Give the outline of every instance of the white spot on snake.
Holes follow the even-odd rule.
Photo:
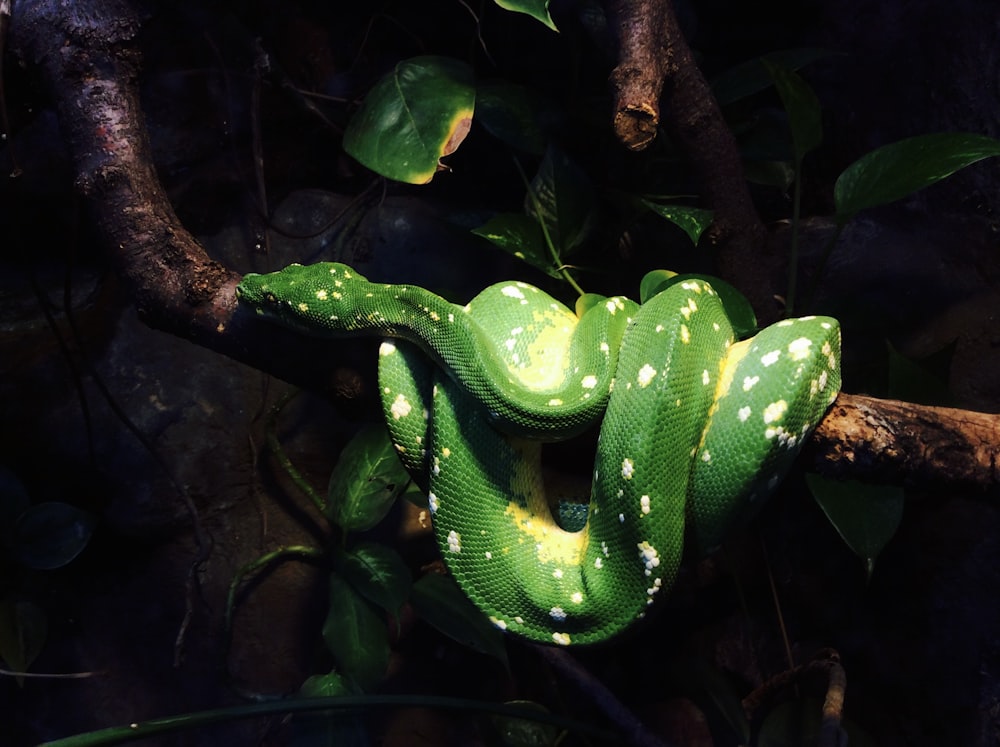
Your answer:
[[[586,375],[581,381],[581,386],[586,389],[591,389],[597,386],[598,381],[596,376],[592,375]]]
[[[524,624],[524,619],[520,616],[516,616],[515,615],[514,620],[517,624]]]
[[[451,456],[451,452],[449,448],[447,447],[446,447],[442,449],[442,455],[446,458]]]
[[[552,635],[553,642],[559,645],[569,645],[571,641],[569,634],[558,632],[554,632]]]
[[[648,364],[645,364],[638,373],[637,377],[637,381],[640,386],[644,388],[649,385],[649,384],[658,372]]]
[[[711,380],[710,375],[707,369],[703,370],[702,377],[702,384],[708,386]]]
[[[594,565],[596,569],[600,569],[602,568],[603,564],[602,558],[598,557],[595,560]]]
[[[700,293],[702,289],[697,282],[689,281],[681,282],[681,286],[683,289],[693,291],[697,293]]]
[[[800,337],[789,343],[787,348],[792,360],[802,360],[810,356],[809,350],[813,342],[806,337]]]
[[[662,324],[658,324],[655,328],[655,332],[659,333],[663,332],[665,328]]]
[[[491,560],[493,556],[491,551],[487,551],[483,554],[487,560]]]
[[[553,406],[558,406],[563,404],[563,400],[562,400],[558,398],[553,398],[548,401],[548,405]]]
[[[819,376],[817,384],[818,384],[819,391],[824,391],[828,382],[828,376],[826,371],[822,371]]]
[[[508,351],[513,351],[516,344],[516,340],[512,338],[508,338],[504,344]]]
[[[713,322],[713,330],[717,332],[720,331],[721,327],[720,326],[717,322]]]
[[[571,601],[576,604],[581,604],[583,600],[583,594],[580,592],[574,592],[571,596]]]
[[[437,512],[439,505],[439,501],[436,495],[432,491],[428,495],[428,503],[430,512],[432,516]]]
[[[763,412],[763,420],[766,425],[781,419],[788,408],[788,403],[784,400],[779,400],[768,405]]]
[[[605,557],[609,557],[609,549],[606,542],[602,540],[601,545],[601,549]]]
[[[647,540],[637,545],[639,551],[640,559],[645,568],[645,575],[650,576],[653,569],[660,565],[660,559],[657,550]]]
[[[316,291],[315,295],[318,300],[322,301],[326,301],[328,298],[328,293],[326,289],[321,289]]]
[[[820,325],[823,329],[828,330],[832,328],[831,324],[827,322],[821,322],[821,325]]]
[[[524,299],[524,293],[515,286],[507,285],[509,286],[505,286],[501,289],[501,293],[505,296],[512,297],[510,298]]]
[[[774,326],[783,327],[792,326],[794,323],[794,321],[790,319],[784,319],[777,322]]]
[[[432,469],[432,473],[437,477],[440,473],[440,462],[439,458],[435,456],[433,462]]]
[[[453,530],[449,532],[447,539],[449,552],[456,553],[461,553],[461,539],[460,534]]]
[[[566,614],[564,610],[560,607],[552,607],[549,612],[550,617],[557,621],[561,622],[566,619]]]
[[[298,309],[303,312],[307,312],[309,309],[309,305],[303,302],[298,303]]]
[[[643,515],[648,515],[650,511],[650,498],[647,494],[640,497],[640,508]]]
[[[711,456],[709,450],[706,449],[702,454],[701,458],[703,462],[707,463],[711,462]]]
[[[738,417],[741,422],[745,422],[751,414],[751,408],[748,406],[744,406],[739,409],[738,413]]]
[[[684,344],[688,344],[691,338],[689,329],[686,325],[682,324],[680,327],[680,334],[681,340]]]
[[[383,341],[380,345],[379,349],[379,353],[380,357],[384,357],[392,354],[396,352],[396,346],[393,342],[389,341]]]
[[[761,363],[766,367],[773,365],[779,359],[780,355],[780,350],[774,350],[767,353],[761,357]]]
[[[630,458],[625,458],[622,463],[622,477],[626,480],[631,480],[634,472],[634,462]]]
[[[625,520],[625,518],[624,513],[619,513],[618,517],[621,524],[624,524]]]
[[[760,376],[748,376],[744,378],[742,387],[743,391],[747,392],[751,390],[760,380]]]
[[[490,616],[489,619],[492,624],[501,630],[506,630],[507,626],[506,622],[493,616]]]
[[[555,579],[562,579],[564,574],[562,569],[555,569],[552,574]]]
[[[398,420],[409,415],[412,409],[412,405],[408,402],[403,394],[398,394],[390,407],[390,411],[394,419]]]
[[[454,314],[455,313],[449,312],[448,316],[448,320],[450,323],[454,323],[455,319]]]

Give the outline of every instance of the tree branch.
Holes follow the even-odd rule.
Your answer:
[[[87,199],[114,262],[146,323],[328,396],[337,393],[332,373],[344,364],[345,347],[292,334],[238,310],[233,291],[239,275],[210,258],[179,222],[154,171],[135,84],[140,58],[132,42],[141,20],[123,0],[23,0],[15,5],[12,32],[13,46],[44,72],[74,159],[77,187]],[[1000,422],[998,416],[841,394],[807,445],[805,456],[824,475],[925,486],[946,484],[979,489],[1000,485]]]
[[[944,486],[980,491],[1000,485],[1000,416],[952,408],[936,407],[841,393],[806,445],[803,457],[819,472],[828,477],[903,485],[925,489]]]
[[[156,173],[140,104],[137,79],[142,60],[135,41],[142,19],[128,0],[22,0],[15,5],[11,28],[11,46],[31,63],[41,68],[74,162],[76,188],[85,199],[111,259],[144,321],[150,326],[190,340],[299,385],[334,396],[342,395],[342,386],[332,372],[338,369],[352,343],[334,346],[318,340],[301,338],[258,322],[236,304],[234,289],[241,276],[211,258],[179,221]],[[314,360],[316,365],[301,366],[303,360]]]
[[[655,138],[660,121],[660,95],[670,115],[664,125],[677,145],[690,158],[701,183],[706,204],[715,211],[715,218],[705,237],[716,250],[716,261],[720,274],[738,287],[748,298],[763,323],[775,320],[778,312],[772,293],[772,269],[776,259],[768,253],[766,230],[760,220],[747,188],[737,143],[680,30],[670,0],[612,0],[607,4],[611,22],[618,41],[620,61],[610,76],[614,97],[614,128],[621,142],[632,150],[642,150]]]

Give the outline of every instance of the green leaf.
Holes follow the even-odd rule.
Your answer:
[[[646,303],[653,297],[662,290],[672,284],[672,278],[676,277],[678,273],[668,270],[663,269],[651,271],[645,274],[640,283],[640,303]]]
[[[581,245],[589,233],[591,216],[594,212],[595,200],[592,184],[585,172],[562,151],[554,147],[549,147],[530,186],[530,191],[525,200],[525,212],[545,226],[558,255],[564,259],[575,249]]]
[[[554,31],[558,31],[551,18],[548,11],[549,0],[495,0],[496,4],[500,7],[507,10],[526,14],[536,19]]]
[[[440,159],[454,151],[464,139],[470,128],[475,106],[475,92],[472,68],[462,62],[448,57],[422,56],[402,61],[373,87],[348,125],[342,142],[345,151],[367,167],[386,177],[407,183],[422,184],[429,182],[440,168]]]
[[[304,698],[319,697],[331,697],[354,694],[356,691],[352,689],[349,682],[339,673],[334,670],[326,674],[309,676],[300,688],[299,695]]]
[[[503,635],[465,595],[451,577],[431,573],[426,575],[414,583],[411,599],[414,609],[424,620],[446,636],[474,650],[495,658],[508,667],[507,655]]]
[[[344,448],[331,474],[328,492],[328,508],[330,520],[346,531],[366,531],[380,522],[388,512],[399,493],[406,487],[409,479],[383,426],[373,425],[362,429]]]
[[[483,225],[472,230],[474,234],[483,237],[507,252],[554,277],[559,276],[547,247],[541,227],[532,216],[516,213],[502,213],[494,216]]]
[[[479,84],[476,94],[475,120],[494,136],[516,149],[529,153],[539,155],[544,153],[547,139],[538,124],[541,118],[541,106],[534,92],[523,86],[503,82]]]
[[[0,600],[0,657],[6,664],[6,668],[17,673],[27,672],[29,668],[43,648],[47,635],[47,619],[45,613],[36,605],[28,601],[17,601],[9,597]],[[17,677],[19,685],[23,684],[23,677]]]
[[[878,148],[854,162],[838,178],[834,188],[837,221],[841,223],[847,222],[859,211],[893,202],[938,182],[965,167],[986,158],[1000,155],[1000,141],[982,135],[965,133],[938,133],[913,137]]]
[[[346,580],[336,574],[331,574],[329,582],[329,608],[322,632],[325,643],[333,657],[339,672],[352,681],[363,691],[369,690],[379,683],[386,671],[390,652],[386,625],[384,621],[353,588]]]
[[[339,568],[341,575],[350,583],[353,588],[370,601],[393,615],[398,615],[400,608],[409,595],[412,587],[412,577],[409,569],[397,552],[388,546],[376,543],[360,543],[354,547],[345,555]]]
[[[737,339],[744,339],[757,331],[757,321],[752,307],[744,295],[729,283],[715,276],[697,273],[671,274],[667,278],[658,273],[669,273],[669,271],[654,271],[643,278],[641,285],[644,302],[674,284],[693,279],[701,280],[709,283],[718,295],[733,326]]]
[[[641,201],[658,215],[675,224],[687,233],[693,244],[697,245],[701,235],[710,225],[713,219],[713,212],[709,210],[679,205],[661,204],[646,200]]]
[[[27,567],[38,570],[52,570],[66,565],[79,555],[89,542],[95,523],[94,515],[63,502],[46,502],[32,506],[21,513],[16,522],[10,548],[18,561]]]
[[[756,58],[737,65],[715,78],[711,84],[714,95],[721,107],[747,97],[770,87],[774,82],[763,64],[764,59],[790,70],[796,70],[816,60],[830,56],[833,52],[818,48],[797,48],[769,53],[766,57]]]
[[[371,743],[362,719],[355,715],[332,712],[326,713],[299,713],[294,716],[294,729],[291,743],[291,747],[327,747],[332,744],[341,747],[368,747]],[[302,698],[325,697],[333,697],[356,694],[347,679],[334,670],[326,674],[310,676],[301,686],[299,694]]]
[[[810,151],[819,146],[822,140],[822,128],[820,104],[814,92],[797,73],[771,60],[763,59],[762,64],[772,78],[787,114],[792,136],[795,157],[798,163]]]
[[[867,575],[871,576],[877,556],[886,544],[894,535],[901,520],[904,503],[904,494],[901,487],[873,485],[855,481],[837,481],[825,479],[809,472],[806,476],[807,484],[814,498],[847,545],[864,562]]]
[[[577,297],[574,308],[577,317],[581,317],[592,308],[607,302],[608,297],[601,294],[591,293],[585,293]]]

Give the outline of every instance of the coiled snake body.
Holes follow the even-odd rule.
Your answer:
[[[344,264],[324,263],[309,266],[293,265],[277,273],[245,276],[236,290],[240,300],[264,316],[309,334],[336,337],[354,334],[387,337],[380,350],[379,378],[386,422],[402,461],[428,495],[436,536],[447,565],[466,594],[499,627],[534,640],[560,644],[593,643],[609,638],[634,623],[672,585],[687,540],[699,551],[711,550],[732,523],[756,508],[776,486],[840,388],[840,325],[828,316],[786,319],[739,343],[716,292],[702,279],[673,284],[640,306],[623,297],[608,298],[579,316],[535,287],[514,281],[491,286],[462,308],[416,286],[373,284]],[[569,438],[601,420],[590,507],[584,528],[567,532],[552,518],[543,488],[540,461],[541,443]]]

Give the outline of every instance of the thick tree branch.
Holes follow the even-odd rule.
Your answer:
[[[233,290],[239,275],[212,260],[180,224],[154,171],[135,83],[140,58],[132,42],[140,21],[127,3],[116,0],[22,0],[15,7],[12,44],[33,63],[42,68],[74,159],[77,187],[87,199],[119,273],[128,286],[144,319],[152,326],[193,341],[279,377],[328,394],[336,390],[331,373],[341,366],[346,348],[290,334],[237,310]],[[1000,416],[841,394],[807,446],[806,456],[822,474],[925,486],[946,484],[981,489],[1000,485]]]
[[[660,121],[660,98],[669,112],[663,124],[682,151],[691,159],[701,183],[706,204],[715,211],[715,219],[705,238],[717,249],[716,261],[720,274],[744,291],[762,322],[772,322],[778,313],[771,290],[773,257],[767,256],[766,231],[750,198],[736,141],[680,30],[670,0],[611,0],[608,4],[611,23],[618,40],[619,63],[610,76],[614,97],[614,128],[620,140],[630,149],[640,150],[654,140]]]
[[[296,338],[268,325],[261,325],[236,305],[234,290],[240,275],[210,258],[179,221],[156,173],[140,104],[137,79],[141,61],[135,38],[142,20],[128,0],[22,0],[16,4],[11,29],[11,46],[32,64],[41,67],[74,161],[76,188],[86,200],[112,260],[147,325],[183,337],[295,383],[333,395],[341,394],[342,381],[331,375],[344,351],[317,340]],[[301,360],[314,360],[317,366],[301,366]]]
[[[804,457],[809,460],[817,471],[831,477],[904,485],[920,488],[948,487],[981,490],[1000,486],[1000,416],[951,408],[925,406],[902,402],[841,393],[806,446]]]

